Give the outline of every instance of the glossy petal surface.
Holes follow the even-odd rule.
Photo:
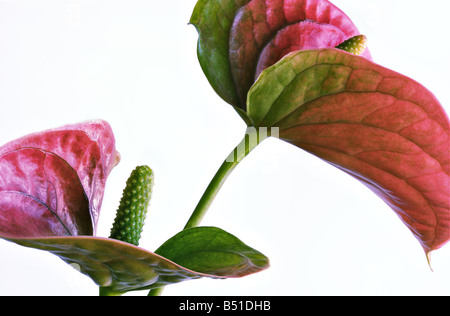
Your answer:
[[[248,111],[256,126],[279,126],[281,138],[321,158],[358,179],[386,202],[397,214],[420,242],[427,253],[442,246],[450,239],[450,132],[448,117],[432,93],[414,80],[375,64],[368,60],[336,49],[293,52],[273,66],[265,70],[249,92]]]

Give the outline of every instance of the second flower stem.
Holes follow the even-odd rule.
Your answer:
[[[227,178],[238,164],[244,158],[260,143],[269,136],[267,133],[267,129],[258,129],[252,126],[247,128],[245,135],[241,141],[229,155],[222,164],[209,184],[185,226],[184,229],[186,229],[198,226],[207,212],[214,199],[225,182]],[[156,296],[162,294],[163,287],[161,288],[154,289],[149,292],[149,296]]]

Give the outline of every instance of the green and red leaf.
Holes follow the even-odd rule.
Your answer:
[[[195,227],[181,232],[170,239],[154,253],[122,241],[106,238],[82,236],[78,237],[18,238],[8,240],[24,246],[47,251],[56,255],[69,264],[76,264],[80,268],[80,272],[88,276],[99,286],[110,292],[116,293],[157,288],[171,284],[204,277],[215,278],[232,278],[245,276],[266,269],[269,265],[268,259],[262,254],[246,245],[232,235],[220,229],[213,227]]]
[[[335,49],[292,52],[276,64],[264,71],[249,92],[247,103],[249,114],[256,126],[279,127],[280,138],[321,158],[358,179],[380,197],[392,208],[420,242],[427,253],[440,247],[450,239],[450,130],[448,117],[434,95],[414,80],[378,65],[364,58]]]

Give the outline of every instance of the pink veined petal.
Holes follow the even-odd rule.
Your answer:
[[[18,237],[22,238],[30,237],[93,235],[93,227],[89,211],[89,203],[76,173],[66,162],[56,155],[39,149],[29,148],[24,148],[9,152],[0,156],[0,237]]]
[[[272,65],[288,53],[298,50],[333,48],[348,39],[360,33],[349,17],[331,3],[325,0],[251,0],[239,9],[236,15],[230,32],[229,47],[229,59],[234,81],[242,102],[245,103],[248,91],[262,70]],[[362,56],[372,59],[367,49]]]
[[[0,148],[0,157],[19,150],[28,149],[39,150],[51,154],[46,157],[53,156],[58,157],[66,163],[74,172],[77,176],[89,204],[88,214],[91,219],[93,229],[90,233],[95,233],[107,178],[112,169],[120,161],[120,156],[115,147],[115,140],[110,126],[107,122],[100,120],[77,124],[69,125],[28,135],[8,143]],[[27,162],[22,159],[18,164],[22,164],[21,168],[26,169]],[[68,194],[62,186],[61,193]],[[65,179],[56,179],[62,183]],[[60,199],[62,195],[58,195],[55,199]],[[47,169],[51,172],[51,166]],[[51,210],[53,206],[48,205]],[[83,234],[87,232],[84,228]],[[15,176],[11,181],[14,182]],[[55,190],[54,194],[58,194]],[[56,173],[60,171],[55,170]]]

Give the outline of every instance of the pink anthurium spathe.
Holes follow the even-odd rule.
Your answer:
[[[107,122],[99,120],[79,124],[69,125],[29,135],[6,144],[0,148],[0,202],[2,206],[0,213],[5,220],[0,221],[0,236],[18,237],[71,236],[95,234],[107,178],[112,169],[121,159],[115,148],[115,140],[111,128]]]

